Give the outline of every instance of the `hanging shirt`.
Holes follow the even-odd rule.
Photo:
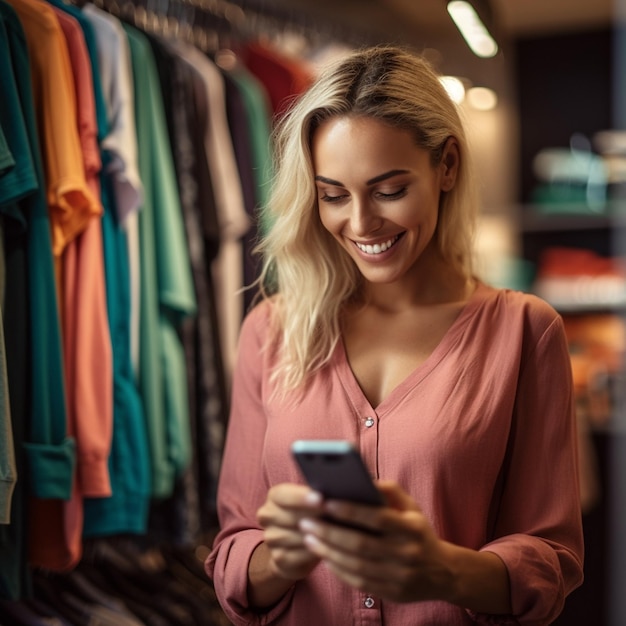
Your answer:
[[[119,19],[87,2],[82,12],[96,30],[101,83],[109,88],[104,99],[110,127],[101,142],[101,148],[109,154],[106,174],[111,178],[115,200],[115,216],[126,235],[130,291],[130,325],[131,357],[136,377],[139,369],[140,301],[141,286],[138,215],[143,199],[143,184],[139,176],[132,67],[129,46]]]
[[[15,204],[20,199],[34,192],[38,185],[27,133],[11,58],[11,49],[9,43],[9,34],[3,22],[4,36],[0,38],[0,58],[2,62],[0,66],[0,83],[3,87],[3,96],[0,102],[0,127],[5,148],[3,162],[3,169],[0,178],[0,205],[2,212],[16,219],[21,223],[25,224],[23,216]],[[4,19],[0,14],[0,19]]]
[[[70,500],[47,500],[39,505],[39,518],[32,527],[31,558],[55,569],[72,569],[82,557],[83,513],[83,496],[88,495],[101,497],[111,495],[108,467],[112,433],[112,357],[106,305],[100,216],[102,212],[98,179],[100,166],[91,66],[83,33],[75,19],[55,7],[54,12],[66,40],[77,104],[76,132],[79,139],[87,184],[97,203],[98,210],[81,231],[66,244],[60,260],[60,274],[62,303],[61,316],[67,399],[68,433],[77,443],[77,471]]]
[[[54,252],[56,256],[57,284],[62,328],[63,322],[64,286],[62,256],[67,249],[85,229],[92,217],[101,214],[100,206],[87,185],[79,136],[75,84],[67,42],[54,11],[51,7],[36,0],[15,0],[14,4],[25,30],[31,61],[35,102],[39,123],[38,128],[46,177],[46,186]],[[38,499],[33,502],[34,519],[29,544],[31,562],[53,569],[70,568],[79,560],[81,553],[82,511],[72,475],[73,496],[67,506],[59,499]],[[76,435],[73,391],[76,387],[75,370],[71,353],[69,363],[71,369],[69,382],[70,400],[68,405],[66,429],[70,437]],[[69,337],[64,335],[64,350],[71,349],[76,328],[72,326]],[[109,445],[105,442],[105,453],[99,455],[100,470],[106,477],[106,453]],[[82,458],[89,458],[89,468],[95,466],[92,447]],[[64,380],[68,383],[68,372],[64,370]],[[87,421],[98,416],[87,415]]]
[[[257,294],[257,290],[249,288],[259,276],[260,259],[252,253],[264,229],[262,222],[263,214],[262,210],[267,204],[272,177],[271,138],[271,111],[268,96],[263,84],[237,60],[233,66],[225,70],[225,82],[227,89],[227,100],[229,124],[243,184],[247,176],[254,200],[250,203],[246,197],[246,209],[251,219],[251,228],[245,233],[243,242],[244,252],[243,284],[246,288],[244,295],[244,311],[249,310]],[[249,164],[242,158],[244,150],[249,153]],[[241,105],[235,109],[238,99]]]
[[[104,209],[102,224],[108,314],[113,356],[113,439],[109,465],[112,493],[108,498],[86,498],[84,503],[85,517],[83,534],[88,537],[125,533],[142,533],[146,531],[151,488],[147,427],[132,360],[132,294],[139,284],[133,285],[129,223],[135,219],[142,190],[136,167],[136,142],[130,61],[127,39],[119,20],[87,3],[80,14],[91,28],[96,51],[93,75],[97,111],[105,111],[105,119],[99,118],[98,126],[102,149],[101,196]]]
[[[178,185],[197,305],[197,315],[182,322],[181,336],[185,352],[193,446],[193,462],[189,470],[180,481],[180,488],[159,508],[153,506],[152,527],[159,516],[177,542],[192,544],[216,526],[216,507],[215,500],[227,415],[227,399],[219,347],[219,329],[215,321],[215,299],[209,263],[213,257],[213,241],[204,228],[205,221],[211,221],[214,210],[211,175],[206,158],[204,143],[204,130],[208,121],[202,106],[197,106],[196,93],[206,96],[203,85],[197,74],[164,39],[151,36],[150,41],[159,72]]]
[[[207,158],[211,172],[216,201],[220,239],[219,252],[212,265],[213,282],[217,300],[221,347],[228,387],[234,363],[239,332],[244,315],[242,290],[243,284],[243,237],[252,224],[245,208],[240,180],[232,140],[229,132],[225,96],[224,80],[216,64],[195,47],[177,41],[175,47],[179,53],[202,78],[206,90],[208,106],[208,124],[205,139]]]
[[[22,109],[29,137],[29,143],[39,185],[38,192],[24,199],[24,212],[28,221],[28,238],[29,334],[31,357],[29,368],[30,408],[24,448],[28,456],[30,481],[28,494],[32,496],[30,510],[34,520],[46,521],[45,503],[54,498],[66,499],[70,497],[75,465],[75,441],[67,436],[67,424],[58,305],[53,264],[51,226],[45,192],[55,187],[49,178],[44,178],[39,132],[44,132],[45,124],[38,130],[36,112],[44,109],[45,97],[54,95],[44,88],[51,84],[42,64],[46,57],[47,44],[51,44],[58,57],[49,50],[52,64],[56,59],[60,64],[59,82],[52,76],[54,87],[63,88],[68,57],[63,58],[63,37],[48,5],[41,7],[16,0],[11,2],[19,18],[21,31],[15,38],[26,42],[27,48],[19,43],[11,50]],[[67,564],[65,550],[55,542],[37,541],[42,538],[41,527],[29,526],[29,547],[34,548],[31,563],[55,568]],[[83,199],[89,194],[79,176],[76,180],[77,198]],[[57,189],[59,199],[69,192],[66,202],[72,197],[70,186]],[[62,535],[62,529],[50,523],[48,530],[56,536]],[[79,189],[87,191],[84,196]]]
[[[153,498],[164,498],[172,496],[175,478],[188,467],[191,460],[191,440],[184,351],[178,331],[182,320],[196,312],[196,302],[180,204],[158,76],[153,54],[145,35],[133,27],[124,24],[130,48],[133,71],[140,176],[144,185],[144,200],[139,220],[141,260],[141,328],[139,386],[145,407],[151,451]]]
[[[3,86],[3,96],[0,105],[0,214],[6,215],[6,219],[17,218],[20,224],[24,224],[24,218],[14,203],[37,188],[37,184],[28,143],[28,138],[21,110],[11,57],[8,35],[4,23],[0,18],[0,82]],[[17,471],[6,366],[4,332],[0,326],[0,434],[0,506],[0,524],[9,524],[11,517],[11,503],[17,480]],[[0,315],[5,306],[5,274],[4,241],[1,246],[0,305]],[[4,240],[4,229],[0,227],[0,234]]]
[[[250,313],[242,330],[239,359],[233,386],[232,409],[218,496],[221,528],[206,566],[221,602],[233,624],[265,624],[342,626],[353,623],[457,626],[474,624],[548,624],[560,613],[566,594],[581,583],[583,547],[570,363],[562,320],[551,307],[533,296],[480,285],[432,354],[375,407],[369,403],[352,372],[341,340],[326,367],[314,374],[301,397],[274,398],[275,385],[270,378],[276,359],[276,345],[267,345],[272,303],[264,302]],[[342,583],[321,563],[266,613],[256,613],[247,602],[247,571],[251,554],[264,538],[255,515],[273,484],[303,481],[290,455],[290,444],[297,439],[336,439],[354,441],[374,477],[398,482],[415,500],[441,539],[472,549],[496,553],[508,568],[514,617],[471,615],[462,608],[444,602],[394,603],[367,595]]]
[[[68,244],[62,257],[64,352],[68,398],[69,433],[77,439],[77,477],[80,494],[92,496],[109,496],[111,491],[107,465],[111,445],[113,417],[112,356],[107,313],[102,241],[100,188],[99,179],[101,164],[97,135],[97,125],[91,64],[82,30],[77,20],[56,7],[55,13],[63,30],[68,46],[76,90],[78,130],[87,183],[98,204],[98,215],[89,220],[85,230]]]
[[[287,56],[266,42],[250,42],[238,50],[238,54],[247,67],[264,85],[270,98],[270,103],[274,121],[280,118],[290,105],[293,99],[305,91],[313,81],[313,74],[304,64]]]
[[[37,176],[41,173],[39,157],[32,152],[36,142],[28,54],[24,33],[18,18],[11,6],[0,0],[0,82],[3,88],[0,104],[0,120],[6,130],[6,138],[16,163],[11,173],[20,172],[16,180],[8,186],[10,190],[5,197],[9,203],[1,203],[3,248],[6,273],[3,291],[3,317],[12,430],[17,474],[21,479],[16,482],[11,501],[11,524],[0,526],[0,596],[9,599],[19,599],[30,592],[30,569],[26,560],[26,532],[27,526],[26,503],[30,488],[25,467],[25,443],[31,417],[29,400],[32,396],[32,382],[29,362],[32,356],[30,336],[30,287],[28,273],[28,260],[30,236],[31,210],[46,202]],[[47,249],[50,260],[49,226],[45,223],[41,227],[41,233],[48,233]],[[49,353],[45,351],[40,354],[47,359]]]
[[[99,212],[98,201],[87,187],[80,144],[76,127],[77,116],[74,81],[66,43],[60,26],[50,5],[36,0],[10,0],[18,13],[25,31],[30,53],[34,95],[38,116],[43,160],[46,174],[47,198],[50,215],[54,256],[59,257],[67,243],[85,228],[90,218]]]

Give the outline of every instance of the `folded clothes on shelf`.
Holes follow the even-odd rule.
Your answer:
[[[562,312],[588,310],[615,309],[626,306],[626,271],[623,260],[615,257],[603,257],[590,250],[584,249],[560,247],[550,247],[542,253],[538,266],[533,291]]]

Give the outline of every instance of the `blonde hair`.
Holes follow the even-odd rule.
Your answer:
[[[395,46],[376,46],[355,52],[329,66],[295,103],[277,126],[274,136],[275,178],[264,218],[271,227],[257,248],[264,258],[259,284],[263,297],[275,296],[274,329],[280,340],[280,358],[273,376],[284,391],[297,388],[306,382],[307,376],[328,362],[340,337],[340,314],[345,303],[358,292],[361,277],[353,261],[320,223],[311,152],[311,136],[323,121],[339,116],[370,117],[412,133],[418,146],[431,152],[433,165],[440,161],[448,137],[455,137],[459,145],[459,170],[454,187],[442,195],[436,236],[442,256],[469,278],[471,271],[471,252],[476,206],[466,137],[457,107],[450,99],[431,66],[416,54]]]

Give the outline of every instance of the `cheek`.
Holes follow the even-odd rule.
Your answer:
[[[318,213],[322,227],[332,234],[336,234],[339,227],[339,222],[337,218],[329,211],[321,208],[318,209]]]

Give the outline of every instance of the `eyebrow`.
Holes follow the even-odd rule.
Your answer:
[[[408,170],[391,170],[368,180],[365,183],[369,186],[381,182],[395,176],[408,173]],[[331,185],[340,187],[344,187],[343,183],[320,175],[316,175],[315,180]]]

